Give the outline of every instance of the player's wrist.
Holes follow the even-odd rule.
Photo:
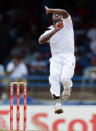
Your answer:
[[[53,13],[51,8],[50,10],[49,8],[49,13]]]
[[[50,14],[51,13],[51,9],[49,8],[48,7],[47,13]]]
[[[55,34],[57,31],[55,27],[53,31]]]

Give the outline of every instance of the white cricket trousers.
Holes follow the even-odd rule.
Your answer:
[[[52,56],[50,60],[50,71],[49,82],[51,86],[50,91],[52,95],[54,94],[56,96],[60,96],[60,83],[62,83],[64,88],[67,87],[71,88],[72,86],[72,82],[71,78],[72,78],[74,74],[75,62],[75,56],[71,55],[54,55],[56,56]]]

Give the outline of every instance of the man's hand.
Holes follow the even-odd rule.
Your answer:
[[[44,6],[46,11],[47,16],[50,12],[50,9],[46,6]]]
[[[61,30],[64,26],[63,22],[62,21],[58,23],[57,23],[55,27],[56,31],[57,31]]]

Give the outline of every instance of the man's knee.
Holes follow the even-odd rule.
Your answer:
[[[64,87],[69,88],[73,87],[72,86],[72,82],[71,79],[67,79],[69,78],[65,79],[62,79],[61,81]]]
[[[53,83],[58,83],[59,81],[59,75],[57,74],[52,74],[54,75],[50,75],[49,78],[49,82],[52,86]]]

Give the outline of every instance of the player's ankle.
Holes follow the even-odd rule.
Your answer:
[[[53,94],[53,98],[54,100],[59,99],[60,99],[60,96],[57,96]]]

